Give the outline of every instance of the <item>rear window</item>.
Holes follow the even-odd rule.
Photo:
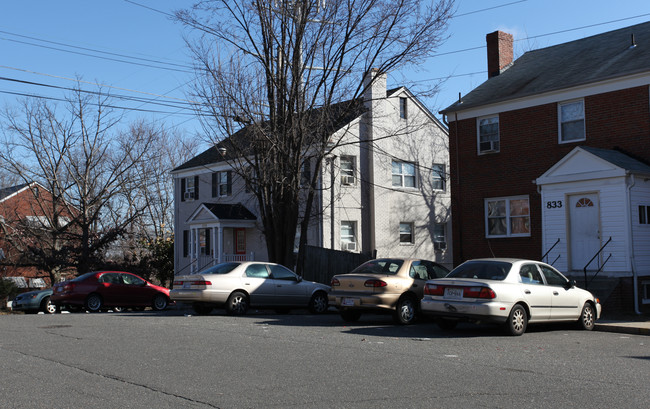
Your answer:
[[[218,264],[214,266],[199,272],[198,274],[226,274],[230,272],[242,263],[231,262],[227,262],[229,263],[224,263]]]
[[[395,274],[400,268],[404,262],[404,260],[398,259],[375,259],[367,262],[361,265],[352,271],[352,273],[364,273],[387,274]]]
[[[88,278],[98,273],[96,272],[88,272],[90,273],[86,273],[71,280],[69,281],[76,282],[82,281]]]
[[[447,276],[449,278],[463,278],[478,279],[501,280],[505,279],[512,266],[512,264],[508,262],[496,261],[471,261],[462,264],[450,272]]]

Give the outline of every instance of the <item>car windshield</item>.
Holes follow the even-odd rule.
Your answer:
[[[500,280],[504,280],[511,268],[512,264],[508,262],[498,261],[470,261],[462,264],[450,272],[447,276],[449,278],[468,278],[479,279]]]
[[[228,262],[226,263],[222,263],[206,269],[199,272],[198,274],[226,274],[230,272],[242,263],[232,262]]]
[[[389,274],[393,274],[397,273],[397,272],[404,262],[404,260],[398,259],[375,259],[367,262],[354,269],[351,273],[360,273]]]

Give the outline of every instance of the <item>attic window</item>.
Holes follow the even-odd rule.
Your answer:
[[[408,115],[407,104],[407,98],[403,97],[401,97],[399,98],[400,104],[400,118],[403,119],[407,119]]]
[[[585,139],[585,125],[584,104],[584,100],[577,100],[558,104],[559,128],[559,142],[562,143],[586,140]]]

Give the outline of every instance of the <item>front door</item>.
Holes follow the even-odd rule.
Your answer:
[[[238,255],[246,254],[246,237],[244,228],[234,228],[234,253]]]
[[[598,251],[600,247],[599,209],[598,194],[592,193],[590,194],[573,195],[569,197],[570,237],[571,265],[571,269],[581,271]],[[594,259],[587,267],[588,270],[594,270],[598,268],[598,259]]]

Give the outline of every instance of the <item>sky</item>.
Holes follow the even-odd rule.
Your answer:
[[[82,88],[95,91],[99,83],[112,94],[125,97],[114,103],[119,111],[123,107],[128,119],[139,118],[152,121],[187,136],[200,138],[201,128],[189,106],[188,86],[192,79],[191,58],[183,39],[193,34],[168,16],[175,10],[191,6],[195,0],[28,0],[12,1],[4,0],[0,17],[0,108],[17,106],[19,100],[27,96],[47,97],[53,102],[64,97],[80,78]],[[487,79],[485,35],[497,30],[513,33],[515,58],[529,50],[547,47],[636,24],[650,20],[650,1],[643,0],[466,0],[457,0],[455,17],[450,20],[446,41],[436,51],[436,55],[418,65],[388,74],[388,88],[407,84],[416,95],[437,83],[440,90],[435,96],[422,97],[422,102],[434,113],[448,106]]]

